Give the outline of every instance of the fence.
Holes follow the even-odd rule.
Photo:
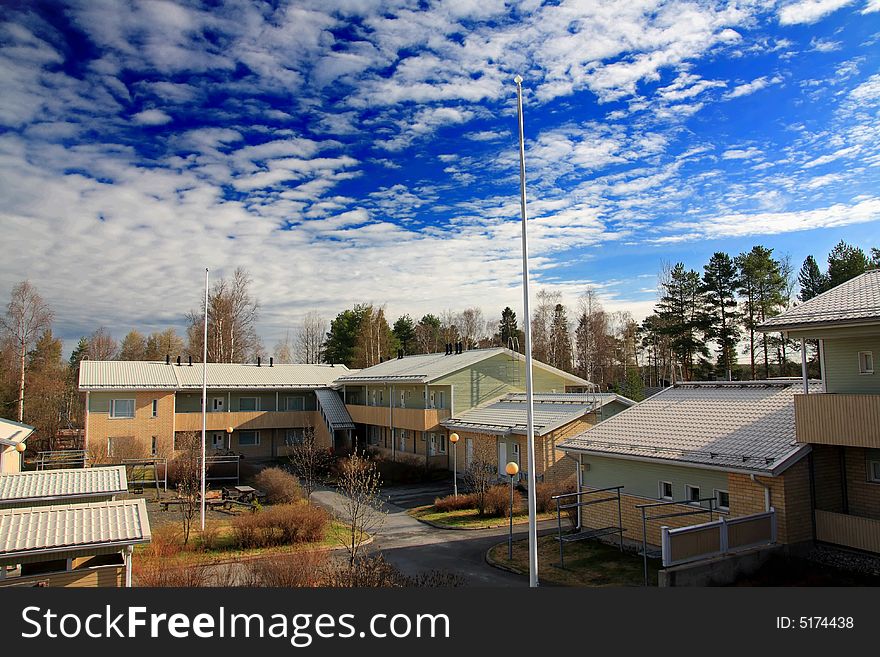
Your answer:
[[[51,451],[40,451],[37,455],[36,465],[38,470],[43,470],[59,468],[82,468],[86,467],[88,460],[85,450],[53,450]]]
[[[717,520],[702,524],[673,529],[666,527],[661,527],[662,543],[662,564],[666,567],[738,552],[759,546],[773,544],[777,539],[777,524],[775,510],[771,508],[771,511],[728,519],[721,517]]]

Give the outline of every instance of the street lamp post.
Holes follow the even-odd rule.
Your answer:
[[[510,498],[509,521],[508,555],[508,560],[512,560],[513,526],[514,494],[514,477],[519,473],[519,467],[517,463],[512,461],[506,464],[505,470],[509,478],[510,486]]]
[[[459,440],[459,436],[456,432],[449,435],[449,440],[453,447],[453,457],[454,479],[454,495],[457,496],[458,495],[457,484],[457,443]]]
[[[234,429],[232,426],[228,426],[226,430],[227,434],[227,448],[231,453],[231,437],[234,431]]]

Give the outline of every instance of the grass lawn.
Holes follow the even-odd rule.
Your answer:
[[[465,529],[482,529],[499,527],[509,525],[509,517],[480,517],[476,509],[468,509],[445,512],[436,511],[433,504],[409,510],[408,514],[417,519],[427,521],[450,528]],[[523,524],[528,522],[528,513],[514,514],[514,524]],[[555,519],[556,513],[549,512],[536,515],[538,520]],[[567,520],[563,518],[564,526],[567,526]]]
[[[326,549],[341,547],[350,539],[350,526],[335,520],[332,520],[323,540],[319,542],[293,544],[260,548],[242,549],[235,546],[232,533],[231,520],[212,520],[207,528],[217,533],[209,550],[201,548],[197,520],[192,531],[188,547],[171,556],[155,557],[151,555],[149,544],[136,546],[135,553],[140,555],[141,559],[162,558],[169,566],[183,566],[189,563],[202,563],[206,561],[235,561],[272,555],[292,553],[305,550]]]
[[[553,585],[594,587],[607,586],[643,586],[643,557],[627,552],[621,553],[618,548],[593,540],[565,543],[565,569],[559,568],[559,544],[555,536],[545,536],[538,539],[539,580]],[[506,542],[495,546],[489,551],[490,558],[496,562],[524,575],[528,575],[528,541],[520,540],[513,543],[513,561],[508,560],[508,547]],[[648,559],[650,585],[656,585],[659,561]]]

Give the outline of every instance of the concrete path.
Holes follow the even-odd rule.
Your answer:
[[[407,514],[407,508],[429,503],[434,499],[427,486],[390,487],[384,491],[386,498],[397,501],[384,504],[387,514],[385,524],[375,532],[375,539],[371,547],[380,550],[387,560],[406,574],[411,576],[435,570],[458,574],[470,586],[528,586],[527,578],[491,567],[485,561],[485,553],[492,546],[505,540],[508,534],[507,527],[481,530],[448,530],[435,528],[420,522]],[[333,489],[321,489],[313,493],[312,500],[330,510],[344,521],[343,498]],[[527,537],[527,525],[514,525],[514,540]],[[538,525],[540,534],[555,529],[555,522],[544,522]],[[405,506],[415,500],[421,500],[430,495],[430,501]]]

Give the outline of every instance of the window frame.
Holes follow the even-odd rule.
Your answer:
[[[687,499],[689,504],[696,505],[700,505],[701,491],[701,487],[689,484],[685,484],[685,496]],[[697,491],[697,498],[695,501],[693,498],[692,491]]]
[[[304,444],[305,440],[305,428],[301,427],[294,427],[285,429],[284,440],[285,447],[295,447]],[[291,434],[293,434],[295,438],[298,431],[299,433],[298,439],[291,440]]]
[[[237,443],[239,448],[245,447],[246,448],[251,447],[255,447],[260,446],[260,430],[240,430],[238,432]],[[244,434],[253,434],[255,442],[242,444],[241,439]]]
[[[674,500],[674,487],[672,481],[660,480],[658,483],[658,499],[666,501],[670,501]],[[670,491],[670,495],[668,496],[664,495],[664,485],[668,484]]]
[[[729,512],[730,508],[730,498],[729,491],[724,489],[714,489],[715,503],[715,509],[718,511]],[[720,498],[720,494],[723,494],[727,496],[727,506],[722,506]]]
[[[109,419],[134,419],[136,416],[136,400],[133,398],[114,398],[110,400],[109,415]],[[116,411],[116,406],[117,402],[131,402],[131,415],[119,415]]]
[[[858,359],[859,375],[873,375],[875,371],[873,355],[873,351],[868,350],[858,351]],[[863,367],[863,356],[867,356],[870,360],[870,368],[866,367],[868,366]]]
[[[154,418],[158,417],[158,404],[159,400],[157,398],[153,398],[151,404],[151,417]]]
[[[305,396],[301,395],[289,395],[285,397],[285,411],[294,411],[296,412],[305,411]],[[291,407],[291,401],[298,401],[300,408]]]
[[[870,483],[880,484],[880,457],[866,457],[866,468],[867,482]],[[875,477],[873,470],[876,466],[877,470],[877,474]]]
[[[257,396],[249,397],[241,397],[238,399],[240,412],[256,412],[260,411],[260,405],[259,400],[261,399]],[[254,409],[241,409],[242,401],[254,399]]]

